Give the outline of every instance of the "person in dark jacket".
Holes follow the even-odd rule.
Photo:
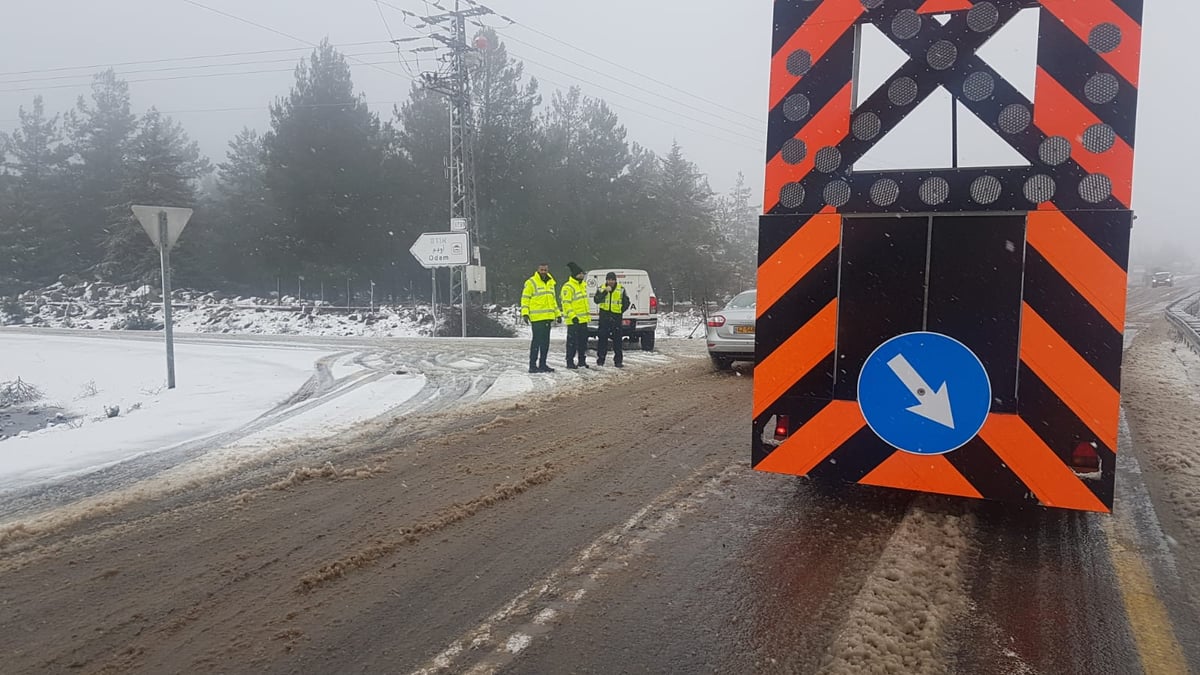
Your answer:
[[[604,284],[597,291],[593,299],[599,309],[599,323],[597,353],[597,365],[604,365],[608,349],[607,342],[612,338],[614,355],[613,363],[616,368],[623,368],[623,357],[621,327],[623,314],[631,304],[624,287],[617,282],[616,273],[608,272]]]

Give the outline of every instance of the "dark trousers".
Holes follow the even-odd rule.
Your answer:
[[[605,361],[608,349],[608,341],[612,339],[614,356],[613,361],[615,365],[621,365],[623,361],[623,351],[621,331],[621,320],[619,316],[612,318],[605,318],[603,311],[600,316],[597,352],[597,364]]]
[[[577,324],[568,324],[567,330],[566,351],[566,364],[571,365],[576,363],[581,366],[586,364],[586,357],[588,333],[588,327],[586,322]],[[573,359],[578,358],[577,362]]]
[[[529,364],[531,368],[540,366],[543,367],[547,365],[546,361],[548,355],[552,320],[531,321],[532,335]]]

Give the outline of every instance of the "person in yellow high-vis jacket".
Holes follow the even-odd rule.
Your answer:
[[[562,322],[555,290],[556,282],[549,272],[547,264],[540,264],[536,273],[525,282],[521,300],[521,316],[525,323],[531,325],[532,331],[529,364],[529,373],[547,373],[555,371],[545,363],[548,355],[550,330],[554,321]]]
[[[562,310],[567,328],[566,353],[566,365],[567,369],[589,368],[586,361],[589,313],[587,286],[584,280],[586,275],[585,271],[573,262],[568,262],[570,277],[562,286],[561,295]]]
[[[623,313],[629,308],[631,302],[623,286],[619,284],[615,272],[608,272],[603,286],[599,287],[594,297],[594,302],[598,305],[599,323],[596,364],[601,366],[605,364],[609,341],[611,338],[614,354],[613,365],[618,368],[623,368],[623,355],[621,330]]]

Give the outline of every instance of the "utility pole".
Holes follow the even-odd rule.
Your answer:
[[[493,13],[489,9],[479,6],[461,10],[461,0],[455,0],[454,11],[420,18],[427,24],[441,26],[444,30],[431,36],[450,50],[442,59],[444,66],[436,72],[421,73],[424,86],[447,97],[450,111],[450,143],[448,163],[450,190],[450,223],[464,223],[470,236],[471,264],[477,266],[482,264],[480,253],[481,239],[478,220],[474,155],[473,151],[474,125],[473,105],[470,78],[470,59],[480,48],[467,42],[466,19]],[[459,301],[462,313],[462,336],[466,337],[468,286],[466,265],[451,269],[451,301]]]

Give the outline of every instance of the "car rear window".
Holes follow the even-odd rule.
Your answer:
[[[753,309],[756,305],[756,292],[745,292],[736,296],[729,302],[728,307],[732,309]]]

